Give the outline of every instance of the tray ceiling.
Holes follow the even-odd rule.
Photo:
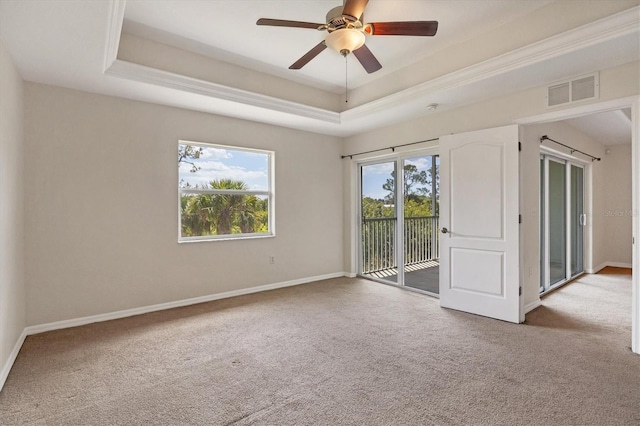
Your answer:
[[[338,93],[344,93],[345,71],[345,59],[329,48],[299,71],[288,70],[290,65],[325,37],[327,33],[314,30],[257,26],[257,19],[264,17],[324,23],[326,13],[332,8],[342,4],[341,0],[299,1],[242,0],[238,1],[128,0],[126,4],[124,31],[136,35],[261,71]],[[369,76],[353,56],[347,57],[349,86],[355,88],[406,67],[449,46],[468,40],[549,3],[549,0],[438,0],[434,1],[416,0],[371,0],[365,9],[364,22],[382,21],[437,20],[440,24],[436,37],[368,36],[366,43],[384,67]]]
[[[322,22],[326,12],[341,1],[271,1],[267,0],[189,1],[112,0],[98,1],[62,0],[1,0],[0,5],[0,36],[25,80],[239,118],[332,135],[348,136],[435,112],[424,108],[433,102],[440,105],[437,112],[542,85],[553,81],[639,60],[639,7],[624,10],[625,1],[618,1],[620,13],[600,14],[604,18],[582,25],[568,26],[547,8],[563,3],[533,0],[408,0],[402,1],[370,0],[364,21],[399,20],[437,20],[441,23],[436,37],[370,37],[367,44],[383,65],[383,70],[368,76],[354,59],[349,64],[350,103],[344,104],[344,59],[328,49],[300,72],[286,69],[323,36],[315,30],[261,27],[254,25],[259,16]],[[200,58],[191,65],[192,73],[173,68],[151,65],[140,58],[117,58],[123,31],[180,54],[180,58]],[[558,33],[535,24],[546,16],[555,17],[555,26],[571,28]],[[157,64],[177,62],[161,52],[141,50]],[[514,23],[527,23],[529,30],[511,38],[502,28],[515,28]],[[207,78],[208,71],[225,69],[227,80]],[[598,3],[602,8],[611,3]]]

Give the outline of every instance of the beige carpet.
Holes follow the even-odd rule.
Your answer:
[[[337,279],[28,337],[0,396],[0,423],[67,425],[189,424],[208,425],[244,424],[493,425],[640,425],[640,357],[630,352],[631,277],[614,273],[585,277],[543,298],[544,306],[529,314],[525,325],[516,325],[440,308],[437,299],[360,279]]]

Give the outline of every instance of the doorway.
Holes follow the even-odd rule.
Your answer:
[[[632,350],[640,354],[640,297],[637,268],[640,253],[637,249],[640,227],[637,220],[638,202],[640,151],[638,139],[640,132],[640,107],[637,96],[633,96],[560,110],[520,119],[515,122],[527,128],[525,143],[532,149],[543,144],[540,136],[548,134],[555,135],[560,142],[567,142],[572,146],[576,146],[571,137],[556,129],[551,133],[547,126],[555,126],[560,123],[575,127],[579,123],[579,131],[584,134],[594,131],[612,130],[611,120],[624,124],[626,143],[615,143],[612,136],[591,138],[600,142],[598,147],[592,144],[585,150],[603,160],[591,158],[591,166],[585,169],[585,197],[586,221],[583,248],[584,269],[586,273],[593,274],[608,266],[632,268]],[[525,301],[525,313],[540,306],[539,291],[543,280],[536,276],[542,265],[528,264],[522,275],[535,283],[535,300],[531,297]],[[540,200],[535,199],[535,206],[524,199],[524,210],[532,217]],[[540,168],[540,149],[537,149],[535,167],[528,171],[529,177]],[[531,127],[540,132],[532,139]],[[530,252],[525,258],[534,259],[534,254]],[[541,237],[538,221],[535,231]],[[536,251],[541,248],[536,243]],[[626,164],[623,170],[622,161]]]
[[[359,174],[360,202],[359,275],[381,282],[400,286],[432,295],[437,297],[439,292],[439,169],[440,159],[437,153],[431,152],[406,156],[397,156],[382,160],[358,164]]]

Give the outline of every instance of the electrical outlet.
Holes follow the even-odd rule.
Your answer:
[[[269,257],[269,263],[271,264],[275,264],[275,255],[274,257],[273,255]]]

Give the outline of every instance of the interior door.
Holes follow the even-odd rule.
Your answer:
[[[440,254],[440,306],[516,323],[520,322],[519,237],[519,180],[518,125],[503,127],[440,137],[440,183],[441,187],[440,204],[441,249]]]

